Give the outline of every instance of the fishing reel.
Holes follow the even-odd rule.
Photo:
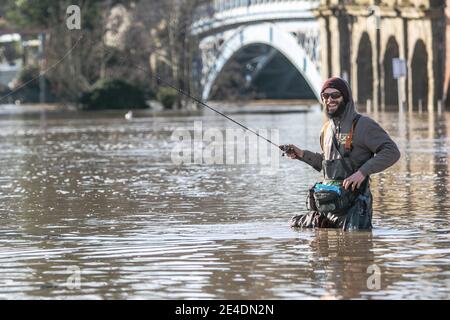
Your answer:
[[[287,154],[285,153],[290,153],[294,152],[294,149],[288,145],[282,145],[278,147],[280,148],[280,149],[283,153],[282,152],[282,157],[283,157]]]

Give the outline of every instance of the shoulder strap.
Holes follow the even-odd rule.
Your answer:
[[[330,123],[330,121],[327,121],[322,128],[320,139],[320,144],[323,152],[324,150],[324,144],[323,146],[324,142],[325,134],[329,127]]]
[[[334,133],[333,134],[332,139],[334,147],[338,152],[341,157],[341,161],[344,168],[349,175],[353,174],[353,171],[348,166],[346,162],[345,161],[344,155],[341,153],[336,137]]]
[[[362,115],[358,114],[357,114],[353,121],[350,131],[345,143],[345,149],[346,153],[350,152],[352,150],[352,146],[353,134],[357,124]]]

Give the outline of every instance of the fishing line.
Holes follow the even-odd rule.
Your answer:
[[[278,148],[280,148],[280,146],[253,130],[242,124],[230,117],[216,109],[210,106],[198,98],[188,93],[167,81],[163,79],[158,75],[149,73],[147,69],[135,64],[130,64],[130,66],[143,72],[150,75],[153,79],[157,80],[157,85],[159,86],[163,85],[171,88],[175,90],[180,94],[185,96],[191,99],[197,103],[209,109],[231,121],[246,130],[254,134],[258,137]],[[129,61],[119,56],[117,60]],[[108,49],[104,49],[104,52],[111,53]]]
[[[1,97],[0,96],[0,101],[10,96],[28,85],[32,82],[37,80],[41,77],[45,75],[51,70],[53,69],[65,60],[78,45],[81,41],[84,36],[85,35],[81,35],[74,45],[69,49],[63,57],[51,66],[39,74],[39,75],[24,83],[7,94]]]
[[[285,152],[285,146],[281,146],[273,142],[267,138],[261,135],[255,131],[242,124],[218,110],[210,106],[198,98],[188,93],[167,81],[163,79],[157,74],[153,74],[149,73],[147,69],[135,64],[129,64],[136,69],[144,72],[152,78],[157,80],[157,85],[159,86],[163,85],[171,88],[175,90],[180,94],[211,110],[216,113],[225,118],[240,126],[245,130],[250,132],[256,135],[257,137],[262,139]],[[40,75],[28,81],[16,88],[11,92],[4,96],[0,97],[0,101],[10,96],[19,90],[25,87],[42,76],[46,74],[57,66],[65,60],[75,49],[79,44],[84,37],[84,35],[81,35],[72,48],[69,49],[63,57],[50,67],[40,73]],[[115,54],[114,53],[104,48],[102,52],[110,54]],[[119,56],[117,60],[129,61]],[[90,43],[94,41],[88,39]]]

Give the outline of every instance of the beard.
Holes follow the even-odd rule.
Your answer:
[[[345,110],[346,105],[345,101],[342,101],[339,105],[337,109],[333,112],[330,112],[327,106],[326,108],[327,112],[327,116],[330,118],[336,118],[343,114],[343,113]]]

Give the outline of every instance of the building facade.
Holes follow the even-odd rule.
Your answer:
[[[445,60],[449,61],[448,36],[445,30],[449,28],[447,0],[322,0],[320,7],[314,12],[321,22],[322,72],[323,77],[338,75],[342,76],[350,82],[355,99],[362,106],[369,101],[374,107],[383,109],[398,106],[401,100],[409,110],[425,109],[432,110],[445,98],[444,79],[447,87],[450,75],[448,65],[446,70]],[[407,76],[397,81],[393,76],[392,58],[405,59],[407,68]]]
[[[446,107],[450,109],[450,0],[446,0],[446,7],[445,11],[446,15],[446,52],[445,67],[446,71],[445,73],[444,90],[445,90],[444,94],[446,101]]]

